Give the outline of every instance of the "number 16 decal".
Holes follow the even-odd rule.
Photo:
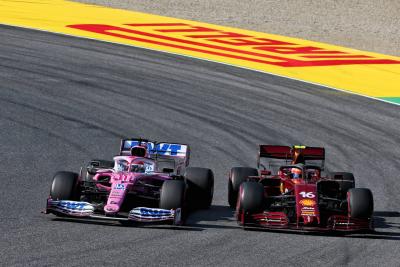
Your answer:
[[[315,194],[312,192],[307,192],[303,191],[299,193],[303,198],[315,198]]]

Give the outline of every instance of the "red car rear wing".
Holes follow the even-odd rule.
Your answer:
[[[289,146],[269,145],[259,145],[259,158],[270,158],[275,159],[292,160],[294,157],[295,151],[301,151],[304,160],[318,160],[325,161],[325,149],[322,147],[293,146],[291,147]]]

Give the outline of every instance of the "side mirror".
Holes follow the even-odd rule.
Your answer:
[[[170,168],[163,168],[162,171],[164,173],[173,173],[174,171],[174,169]]]
[[[260,172],[261,176],[264,176],[271,175],[271,171],[269,170],[261,170]]]

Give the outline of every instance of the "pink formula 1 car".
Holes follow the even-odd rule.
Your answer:
[[[339,231],[344,232],[367,231],[373,230],[372,220],[373,208],[373,197],[371,191],[366,188],[355,188],[355,181],[352,173],[342,172],[324,172],[325,149],[321,147],[260,145],[259,152],[258,169],[246,167],[236,167],[231,169],[228,184],[228,201],[231,207],[236,209],[236,215],[239,225],[246,226],[257,226],[269,229],[287,229],[305,231]],[[259,162],[261,157],[270,159],[268,168]]]
[[[167,222],[177,225],[183,224],[188,211],[199,208],[209,208],[212,202],[214,181],[213,173],[210,169],[194,167],[188,167],[190,150],[188,145],[162,142],[156,142],[140,139],[125,139],[121,141],[120,155],[114,157],[114,161],[96,160],[90,161],[85,170],[81,169],[80,174],[71,172],[59,172],[54,176],[49,197],[47,201],[46,213],[52,213],[59,216],[64,216],[97,219],[109,219],[124,222]]]

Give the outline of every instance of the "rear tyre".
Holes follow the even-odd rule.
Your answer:
[[[345,172],[331,172],[328,174],[328,178],[336,180],[340,180],[353,181],[354,183],[355,179],[353,173]]]
[[[351,218],[371,218],[373,213],[374,207],[373,197],[372,193],[369,189],[365,188],[353,188],[348,190],[348,200],[349,214]]]
[[[263,205],[264,193],[264,189],[263,185],[257,182],[244,182],[243,184],[242,182],[240,189],[239,201],[240,206],[239,208],[244,212],[256,212],[262,210]]]
[[[208,209],[211,205],[213,197],[214,185],[214,176],[212,170],[205,168],[195,167],[191,167],[186,169],[185,175],[185,179],[188,186],[188,190],[187,193],[189,205],[191,208],[195,208]]]
[[[182,208],[184,203],[184,197],[185,189],[186,187],[184,182],[180,180],[165,180],[161,188],[160,194],[160,198],[159,207],[162,209],[173,209]]]
[[[240,186],[246,180],[248,176],[258,176],[258,170],[254,168],[246,167],[235,167],[231,169],[228,184],[228,201],[229,205],[231,208],[235,208],[237,203],[238,194]]]
[[[79,200],[80,195],[79,190],[78,181],[79,175],[76,173],[63,171],[61,172],[57,172],[54,177],[52,183],[50,191],[50,195],[51,199],[56,200]]]

